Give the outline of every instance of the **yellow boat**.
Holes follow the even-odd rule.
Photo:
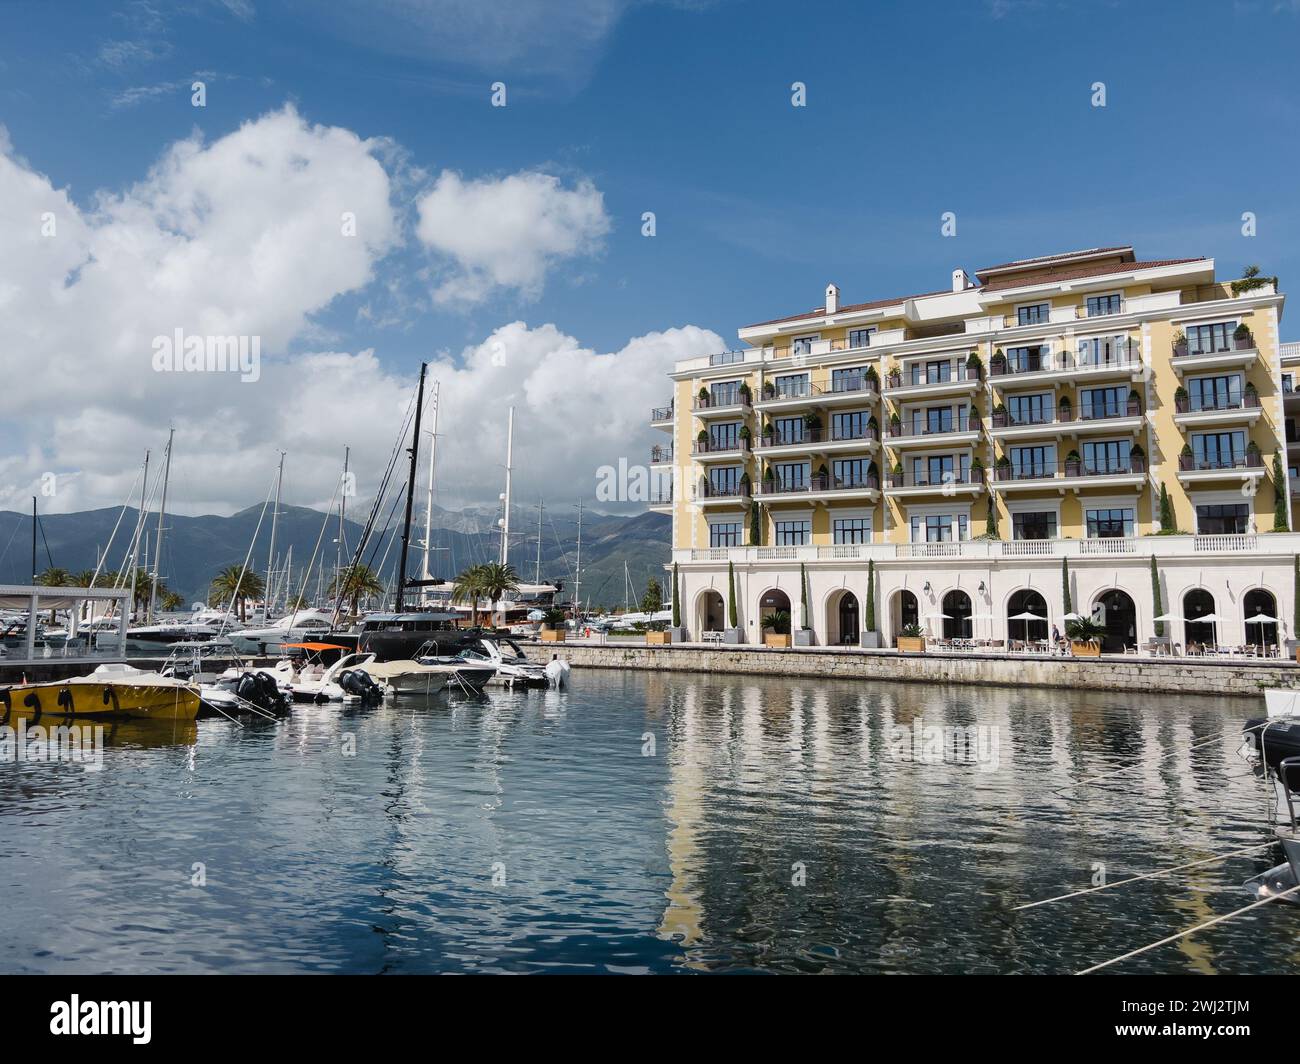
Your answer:
[[[37,719],[130,719],[168,721],[194,721],[201,705],[198,689],[180,681],[127,667],[101,667],[90,675],[49,682],[0,687],[0,725],[13,725],[17,719],[25,719],[29,725],[37,723]]]

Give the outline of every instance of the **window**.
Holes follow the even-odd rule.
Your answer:
[[[1245,434],[1242,430],[1229,432],[1193,434],[1191,442],[1195,467],[1204,469],[1227,468],[1244,464],[1245,452]]]
[[[832,469],[835,487],[874,487],[873,465],[869,459],[855,458],[853,459],[838,459],[833,462]]]
[[[1237,408],[1242,402],[1242,378],[1240,374],[1227,374],[1216,376],[1194,378],[1187,381],[1188,399],[1188,409],[1193,411]]]
[[[1283,373],[1281,376],[1281,381],[1283,393],[1288,396],[1292,394],[1294,390],[1294,376],[1290,373]]]
[[[810,335],[808,336],[794,338],[792,342],[792,355],[810,354],[814,342],[819,339],[819,335]]]
[[[1231,321],[1211,324],[1189,326],[1186,330],[1189,355],[1204,354],[1226,351],[1230,349],[1230,340],[1237,323]]]
[[[1033,424],[1046,423],[1052,420],[1053,399],[1050,393],[1029,395],[1015,395],[1007,397],[1008,424]]]
[[[1081,366],[1103,366],[1123,364],[1129,361],[1129,345],[1126,335],[1087,338],[1079,341],[1077,347],[1077,363]]]
[[[950,432],[954,429],[953,408],[945,405],[944,407],[932,407],[925,410],[924,432],[931,433]],[[920,414],[919,410],[913,414],[914,425]]]
[[[710,387],[710,406],[725,406],[740,403],[739,388],[741,382],[737,380],[713,383]]]
[[[1118,440],[1116,441],[1096,441],[1083,443],[1083,472],[1090,474],[1130,473],[1130,459],[1131,440]]]
[[[832,369],[831,384],[832,392],[848,392],[862,390],[866,385],[865,371],[863,367]]]
[[[1050,445],[1011,447],[1009,454],[1013,479],[1033,479],[1051,477],[1055,475],[1055,447]]]
[[[809,378],[807,374],[778,376],[774,379],[775,393],[778,398],[799,397],[810,395]]]
[[[800,520],[780,520],[775,522],[775,546],[796,546],[809,544],[811,535],[811,522],[807,519]]]
[[[1086,316],[1091,317],[1117,314],[1122,312],[1122,296],[1118,293],[1086,297]]]
[[[1238,504],[1222,504],[1200,505],[1196,506],[1197,530],[1198,534],[1243,534],[1249,531],[1249,505],[1245,503]]]
[[[832,440],[862,439],[867,437],[870,414],[865,411],[857,411],[834,414],[832,418]]]
[[[1048,322],[1050,314],[1050,307],[1048,303],[1041,303],[1017,308],[1017,325],[1022,326]]]
[[[1088,538],[1107,538],[1132,537],[1135,511],[1131,508],[1102,508],[1084,510],[1087,527]]]
[[[721,522],[709,524],[710,547],[722,547],[739,546],[743,544],[742,533],[742,524],[738,522]]]
[[[711,450],[716,451],[734,449],[739,447],[739,441],[738,434],[741,422],[714,424],[709,430],[709,445]]]
[[[871,336],[877,331],[875,327],[870,328],[856,329],[849,330],[848,335],[848,345],[850,349],[864,348],[870,346]]]
[[[715,495],[735,495],[739,493],[739,485],[741,473],[741,466],[723,466],[710,469],[708,473],[709,493]]]
[[[1127,412],[1128,396],[1129,387],[1125,386],[1099,388],[1081,389],[1079,395],[1079,417],[1084,420],[1124,416]]]
[[[1036,372],[1045,368],[1044,362],[1047,349],[1041,345],[1010,348],[1005,352],[1009,372]]]
[[[956,539],[965,541],[968,537],[968,517],[964,515],[914,515],[910,518],[912,542],[946,542]]]
[[[1012,514],[1013,540],[1041,540],[1055,538],[1057,533],[1057,514],[1053,511],[1019,512]]]
[[[804,441],[806,432],[804,419],[800,417],[787,417],[773,419],[774,442],[782,444],[800,443]]]
[[[969,457],[963,454],[956,456],[949,454],[914,457],[912,461],[913,486],[940,485],[951,483],[965,483]]]
[[[953,372],[951,362],[945,360],[928,362],[923,364],[913,364],[910,368],[910,384],[943,383],[953,379]]]
[[[838,544],[853,544],[870,543],[872,539],[872,523],[870,518],[835,518],[833,522],[833,543]]]
[[[808,487],[809,462],[788,462],[775,464],[776,483],[785,490],[795,490],[804,489]]]

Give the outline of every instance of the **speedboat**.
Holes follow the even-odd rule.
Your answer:
[[[94,719],[123,718],[174,721],[191,721],[196,719],[200,706],[200,694],[197,686],[175,678],[141,670],[125,664],[102,664],[88,675],[56,681],[0,687],[0,724],[10,724],[12,719],[26,718],[32,724],[41,716],[63,719],[82,718]]]
[[[445,691],[471,693],[479,692],[496,674],[496,666],[487,660],[474,661],[463,658],[426,654],[416,659],[373,662],[363,667],[375,679],[387,682],[395,695],[430,695]]]
[[[552,660],[546,663],[543,670],[548,683],[558,689],[567,686],[571,669],[569,663],[553,655]]]
[[[375,654],[343,654],[331,665],[318,672],[312,665],[298,674],[290,684],[294,700],[319,702],[332,701],[359,702],[381,700],[388,692],[386,684],[380,683],[364,669],[375,660]]]
[[[200,685],[201,708],[200,716],[219,716],[226,717],[254,713],[266,716],[278,716],[288,712],[292,699],[286,687],[280,685],[270,670],[237,670],[232,668],[215,680]]]
[[[1262,900],[1282,894],[1300,885],[1300,841],[1284,838],[1280,840],[1287,860],[1263,873],[1247,881],[1243,886],[1246,892],[1258,900]],[[1281,898],[1284,902],[1300,905],[1300,892]]]
[[[517,644],[507,639],[482,638],[476,648],[468,648],[459,655],[460,659],[472,662],[479,661],[491,663],[496,669],[495,676],[488,682],[509,687],[521,686],[532,687],[547,687],[548,681],[543,666],[529,661]]]
[[[312,609],[301,609],[286,615],[267,627],[258,629],[248,628],[231,633],[231,639],[236,649],[246,654],[267,655],[278,654],[285,644],[320,638],[332,630],[334,616],[330,612]]]

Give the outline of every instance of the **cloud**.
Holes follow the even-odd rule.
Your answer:
[[[483,300],[496,288],[516,289],[527,299],[536,299],[541,294],[548,268],[559,261],[597,252],[611,225],[600,191],[588,180],[581,180],[572,188],[564,188],[556,176],[530,170],[500,178],[465,181],[456,173],[445,170],[418,203],[418,238],[445,261],[433,294],[436,302],[472,304]]]

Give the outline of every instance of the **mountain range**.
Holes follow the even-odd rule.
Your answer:
[[[670,517],[650,512],[628,517],[583,510],[580,596],[594,606],[618,606],[630,596],[635,606],[651,576],[665,584],[663,565],[670,560]],[[224,567],[243,564],[263,509],[258,505],[228,516],[166,515],[160,580],[190,603],[205,601],[212,578]],[[66,514],[40,515],[37,528],[36,572],[55,566],[73,572],[94,568],[122,516],[104,569],[124,569],[138,511],[116,507]],[[577,558],[577,509],[568,505],[542,510],[539,563],[537,510],[518,506],[512,513],[510,560],[524,581],[563,582],[565,600],[572,596]],[[344,524],[343,550],[337,550],[338,518],[313,509],[281,504],[276,533],[276,552],[280,567],[291,546],[294,588],[303,586],[303,570],[315,551],[318,557],[307,589],[310,600],[329,582],[339,553],[346,565],[361,536],[363,525],[349,518]],[[469,565],[497,560],[500,540],[497,509],[472,508],[456,511],[434,507],[430,571],[436,577],[452,578]],[[0,583],[28,584],[31,580],[32,515],[0,510]],[[400,552],[400,516],[381,515],[362,560],[391,582]],[[270,514],[267,510],[249,564],[264,576],[268,566]],[[413,524],[408,573],[418,579],[422,566],[423,509]],[[155,549],[156,514],[147,516],[149,558]],[[632,589],[625,592],[625,562]]]

